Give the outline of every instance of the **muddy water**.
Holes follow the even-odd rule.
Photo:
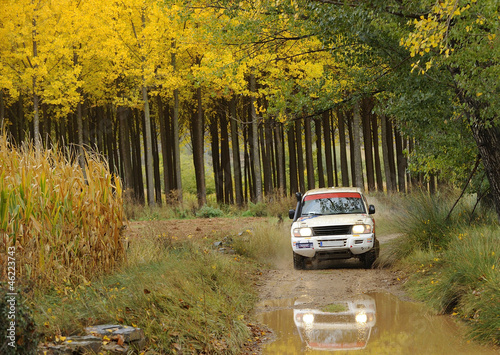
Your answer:
[[[327,351],[333,351],[337,354],[415,354],[438,355],[447,354],[460,355],[473,355],[500,354],[494,350],[464,341],[463,332],[450,317],[431,315],[422,304],[402,301],[390,294],[372,293],[373,294],[360,295],[347,300],[339,300],[321,307],[315,306],[313,300],[305,296],[301,298],[265,301],[258,306],[262,312],[258,314],[259,320],[274,331],[276,339],[264,347],[263,354],[323,354]]]

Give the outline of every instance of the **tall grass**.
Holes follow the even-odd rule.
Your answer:
[[[251,230],[247,230],[235,239],[233,243],[233,247],[238,254],[251,258],[262,264],[271,266],[275,266],[285,260],[291,259],[290,232],[290,224],[284,223],[267,224],[267,223],[258,226]]]
[[[428,303],[439,312],[459,317],[470,325],[470,336],[475,339],[500,345],[500,303],[498,302],[500,294],[500,229],[493,211],[482,210],[478,217],[471,220],[470,216],[474,202],[471,198],[463,200],[448,219],[447,215],[456,198],[453,194],[431,195],[422,194],[407,196],[401,205],[402,210],[397,212],[399,229],[402,236],[389,247],[391,256],[397,267],[406,272],[408,289],[413,296]]]
[[[36,151],[30,143],[17,148],[10,144],[5,136],[0,136],[0,256],[1,264],[6,265],[8,247],[15,247],[17,280],[29,280],[39,287],[45,287],[62,280],[78,278],[82,281],[89,279],[97,274],[111,270],[119,264],[125,255],[120,235],[123,224],[121,185],[119,178],[111,174],[105,160],[96,154],[86,153],[86,180],[81,168],[71,156],[56,147],[48,150]]]

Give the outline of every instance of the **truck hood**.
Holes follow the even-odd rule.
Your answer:
[[[301,217],[293,224],[297,225],[311,227],[329,225],[343,225],[364,224],[368,224],[372,225],[374,220],[366,214],[345,214],[343,215],[316,215]]]

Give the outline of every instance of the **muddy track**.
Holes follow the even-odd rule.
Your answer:
[[[318,268],[302,270],[294,270],[292,260],[292,251],[273,269],[264,272],[259,284],[260,300],[255,310],[256,316],[263,328],[268,329],[253,353],[278,355],[283,354],[323,354],[325,350],[342,350],[341,354],[346,354],[345,350],[356,350],[355,353],[372,354],[405,354],[440,355],[444,354],[481,355],[498,354],[497,350],[468,343],[465,336],[466,329],[460,327],[451,317],[433,315],[423,303],[412,302],[403,290],[398,274],[388,269],[363,269],[362,263],[354,259],[345,261],[341,260],[321,262]],[[396,235],[378,237],[382,249],[389,240],[398,237]]]
[[[328,304],[340,299],[346,299],[359,294],[373,292],[384,292],[393,294],[402,299],[406,298],[397,274],[386,269],[364,269],[361,262],[355,259],[343,260],[322,261],[315,269],[309,264],[305,270],[294,270],[292,262],[292,253],[290,250],[290,256],[279,263],[276,268],[265,272],[259,285],[261,302],[256,312],[269,311],[271,301],[281,299],[305,298],[310,300],[311,306],[320,306]],[[396,234],[382,237],[378,237],[382,248],[387,241],[396,237]]]

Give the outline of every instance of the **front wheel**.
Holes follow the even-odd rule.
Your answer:
[[[373,265],[373,264],[378,257],[379,255],[379,242],[376,238],[375,240],[374,247],[369,251],[366,253],[362,255],[361,260],[365,269],[371,269]]]
[[[294,269],[298,270],[302,270],[305,269],[305,260],[307,258],[294,252],[293,253],[293,259]]]

